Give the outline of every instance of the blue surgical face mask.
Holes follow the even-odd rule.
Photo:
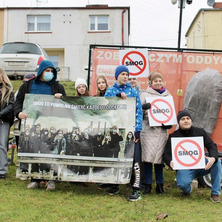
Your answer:
[[[45,72],[43,76],[43,79],[47,82],[51,81],[53,79],[54,75],[52,72]]]

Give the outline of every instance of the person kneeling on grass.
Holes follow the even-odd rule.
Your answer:
[[[177,120],[179,125],[179,129],[169,135],[165,148],[163,155],[164,162],[173,169],[174,168],[174,164],[172,160],[171,143],[171,138],[178,137],[203,137],[204,145],[207,149],[209,153],[209,157],[206,157],[205,160],[206,164],[205,169],[195,169],[181,170],[177,170],[176,177],[177,181],[177,185],[183,192],[184,196],[189,196],[191,192],[191,184],[194,178],[198,178],[210,173],[212,182],[211,195],[210,199],[214,202],[218,203],[222,201],[219,196],[221,192],[221,161],[218,157],[218,152],[216,144],[211,140],[206,131],[202,128],[192,127],[192,118],[189,112],[185,110],[183,110],[178,113]]]

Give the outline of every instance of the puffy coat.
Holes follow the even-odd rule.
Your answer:
[[[127,97],[135,97],[136,99],[136,125],[135,130],[136,132],[140,132],[142,129],[142,108],[140,99],[139,94],[139,92],[131,86],[128,82],[124,85],[118,85],[116,81],[113,86],[108,88],[105,94],[105,97],[114,97],[123,92],[125,93]]]
[[[142,162],[147,162],[152,163],[159,164],[163,163],[162,156],[167,139],[168,135],[167,134],[167,130],[162,128],[161,126],[156,126],[150,127],[147,112],[147,110],[143,110],[143,114],[142,128],[143,128],[140,135],[141,146],[142,152]],[[141,100],[142,104],[146,104],[146,97],[161,97],[170,96],[170,94],[167,90],[161,94],[150,87],[148,87],[147,90],[140,95]]]

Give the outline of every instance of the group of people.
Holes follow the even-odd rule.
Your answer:
[[[156,186],[156,193],[160,194],[164,193],[164,187],[163,168],[165,162],[172,170],[174,167],[171,150],[171,138],[176,137],[195,137],[193,136],[203,137],[204,145],[207,149],[210,157],[206,157],[206,165],[205,169],[193,170],[176,170],[177,184],[182,191],[184,195],[189,195],[191,191],[191,184],[193,179],[206,174],[211,173],[212,185],[211,200],[215,202],[220,202],[220,193],[221,189],[220,185],[221,177],[221,162],[218,156],[217,145],[213,142],[204,129],[197,128],[192,126],[192,118],[188,111],[184,110],[179,112],[177,117],[178,123],[178,129],[173,133],[168,136],[168,129],[172,127],[162,124],[162,126],[149,126],[148,111],[151,107],[151,104],[146,102],[146,97],[166,97],[171,95],[165,87],[163,76],[157,72],[153,72],[149,75],[148,82],[148,89],[141,91],[136,78],[129,76],[129,69],[122,64],[115,69],[115,77],[116,81],[113,86],[109,87],[105,76],[98,76],[96,81],[97,87],[97,94],[94,96],[117,97],[125,100],[129,97],[135,97],[136,101],[136,112],[135,133],[131,132],[127,134],[126,145],[134,143],[132,152],[134,153],[133,160],[131,184],[132,188],[132,193],[128,198],[129,201],[136,201],[142,198],[141,193],[142,177],[145,185],[143,194],[146,195],[151,193],[153,181],[153,169],[154,167]],[[18,92],[15,101],[11,84],[4,70],[0,69],[0,99],[1,103],[0,118],[0,178],[4,178],[7,171],[7,153],[8,135],[10,127],[13,124],[14,116],[21,120],[27,118],[27,114],[22,111],[24,99],[26,93],[52,95],[59,99],[66,95],[64,87],[56,81],[57,75],[57,71],[51,62],[44,59],[41,63],[36,77],[23,83]],[[76,97],[90,96],[86,79],[78,78],[75,83]],[[113,196],[119,192],[119,188],[118,184],[114,184],[109,187],[108,193]],[[27,188],[33,189],[38,188],[40,181],[33,179]],[[55,190],[55,185],[54,180],[47,183],[47,190]],[[96,138],[104,146],[110,142],[107,134],[107,140],[102,140],[98,134]],[[114,157],[118,157],[118,153],[112,154]]]

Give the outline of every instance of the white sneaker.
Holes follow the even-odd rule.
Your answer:
[[[38,189],[39,187],[39,186],[38,182],[32,182],[28,184],[27,188],[30,189]]]
[[[48,181],[47,185],[46,186],[46,191],[54,191],[55,189],[55,182],[53,181]]]

